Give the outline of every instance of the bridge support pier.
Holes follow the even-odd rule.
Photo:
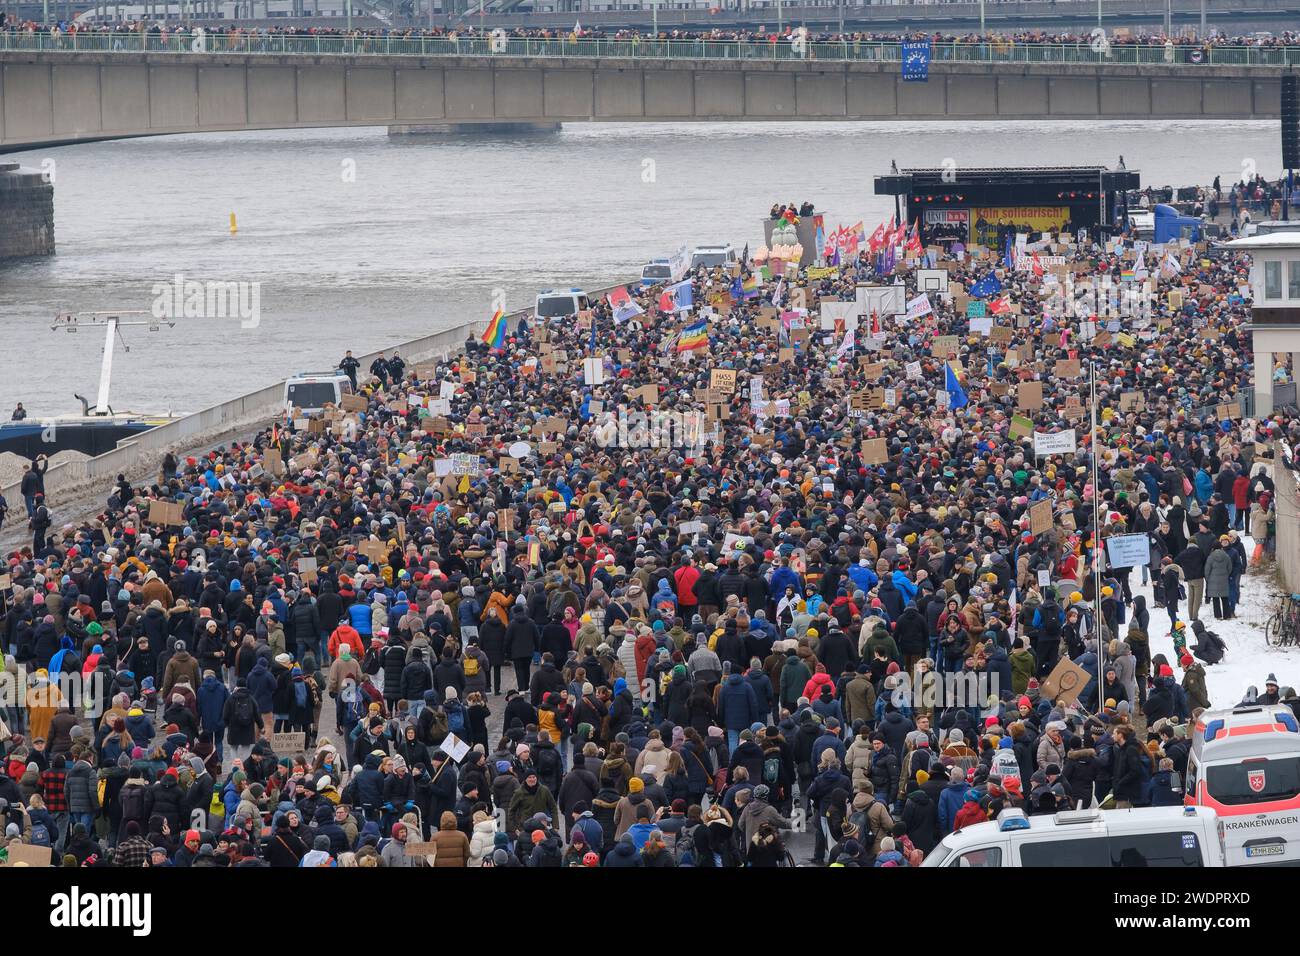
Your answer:
[[[17,162],[0,162],[0,261],[27,257],[53,255],[55,250],[53,210],[53,184],[44,173],[37,169],[21,167]]]
[[[469,122],[461,123],[450,123],[392,125],[388,126],[388,136],[427,135],[527,135],[553,133],[561,131],[562,124],[558,122]]]

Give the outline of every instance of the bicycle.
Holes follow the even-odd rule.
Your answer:
[[[1292,594],[1280,597],[1277,609],[1264,625],[1264,633],[1267,645],[1277,647],[1293,646],[1300,643],[1300,594]]]

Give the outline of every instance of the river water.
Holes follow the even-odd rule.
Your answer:
[[[60,311],[150,309],[157,284],[185,279],[259,283],[260,323],[249,329],[236,319],[181,319],[174,330],[127,329],[115,358],[112,403],[117,410],[189,412],[276,381],[292,371],[331,368],[348,347],[360,354],[490,314],[494,289],[504,290],[507,309],[526,307],[541,288],[600,285],[637,276],[645,259],[668,254],[681,243],[761,243],[761,220],[773,201],[813,201],[836,224],[866,220],[868,228],[892,213],[892,199],[873,195],[873,177],[891,166],[968,166],[1101,164],[1142,170],[1144,184],[1232,183],[1252,161],[1265,176],[1275,177],[1281,157],[1276,124],[1267,122],[1045,123],[642,124],[575,124],[547,136],[388,137],[384,128],[206,134],[104,142],[13,155],[27,166],[54,161],[57,256],[0,268],[0,412],[22,400],[35,417],[77,411],[74,390],[94,400],[103,332],[53,333],[49,324]],[[230,213],[237,215],[238,233],[230,235]]]

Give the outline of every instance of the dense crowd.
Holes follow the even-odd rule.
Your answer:
[[[100,515],[56,517],[37,473],[30,486],[31,544],[9,555],[1,634],[7,674],[27,689],[6,703],[0,802],[7,843],[46,847],[71,866],[779,866],[791,863],[792,833],[812,831],[811,862],[842,866],[916,866],[945,834],[1015,805],[1037,814],[1068,806],[1176,804],[1189,722],[1209,701],[1204,674],[1226,651],[1201,618],[1234,616],[1246,568],[1267,558],[1273,537],[1272,483],[1261,463],[1274,436],[1297,439],[1292,419],[1243,420],[1230,403],[1252,380],[1251,360],[1246,258],[1225,250],[1073,236],[1032,236],[1015,260],[972,246],[944,259],[950,295],[916,293],[916,258],[891,267],[871,248],[839,265],[784,268],[763,258],[687,276],[694,306],[679,311],[683,290],[633,289],[560,321],[519,318],[443,362],[375,361],[359,398],[310,418],[293,411],[249,440],[165,461],[153,482],[116,482]],[[1073,315],[1059,294],[1066,277],[1151,288],[1149,311]],[[873,308],[823,326],[821,311],[895,278],[907,284],[908,313]],[[1135,568],[1109,565],[1100,536],[1147,534],[1151,560]],[[1067,658],[1089,677],[1077,700],[1043,692],[1044,680]],[[1076,428],[1067,450],[1035,455],[1035,432],[1059,436]],[[654,416],[704,425],[659,442]],[[1089,361],[1096,370],[1097,444],[1088,425]],[[69,675],[85,675],[91,694],[65,700]],[[1136,579],[1155,582],[1156,607],[1134,594]],[[1295,699],[1272,679],[1259,699]],[[988,327],[964,299],[983,293]]]
[[[654,34],[647,30],[582,26],[580,16],[573,27],[552,28],[538,27],[482,28],[470,21],[453,26],[409,27],[348,30],[344,27],[250,26],[237,21],[205,21],[192,24],[142,20],[110,24],[75,22],[46,25],[12,18],[1,23],[6,31],[31,34],[123,34],[144,33],[161,36],[187,32],[193,27],[201,27],[208,35],[257,37],[482,38],[501,28],[509,39],[567,40],[571,38],[621,40],[666,40],[724,42],[777,42],[801,27],[793,22],[778,28],[665,28]],[[894,43],[903,40],[931,40],[934,44],[989,45],[1001,49],[1022,45],[1093,45],[1097,40],[1090,30],[1082,33],[1033,30],[979,33],[913,32],[854,30],[839,31],[810,29],[806,37],[811,42]],[[1300,44],[1300,33],[1293,31],[1195,37],[1181,34],[1168,36],[1159,31],[1136,33],[1122,30],[1106,32],[1110,46],[1165,47],[1168,43],[1180,48],[1241,47],[1273,48]]]

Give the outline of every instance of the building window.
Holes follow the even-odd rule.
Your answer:
[[[1300,300],[1300,260],[1290,260],[1288,263],[1288,298],[1294,300]]]
[[[1264,276],[1265,282],[1264,299],[1269,300],[1282,299],[1281,284],[1281,261],[1264,261]]]

